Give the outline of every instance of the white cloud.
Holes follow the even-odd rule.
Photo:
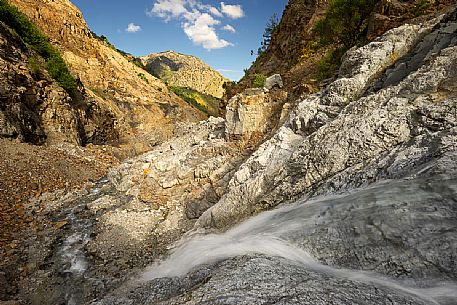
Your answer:
[[[221,11],[230,18],[234,19],[238,19],[239,18],[244,17],[244,12],[241,6],[242,5],[227,5],[223,2],[221,2]]]
[[[157,16],[163,18],[168,21],[173,17],[177,17],[187,12],[185,5],[189,1],[183,0],[157,0],[154,4],[151,10],[146,13],[150,16]]]
[[[215,16],[218,17],[223,17],[223,15],[217,8],[210,6],[209,8],[209,12]]]
[[[125,30],[130,33],[134,33],[140,31],[141,31],[141,26],[137,25],[133,23],[129,23],[127,28]]]
[[[215,7],[203,3],[197,0],[155,0],[152,8],[146,13],[150,16],[156,16],[162,18],[167,22],[173,19],[182,20],[181,26],[187,36],[194,44],[203,46],[206,50],[218,49],[233,45],[232,43],[220,38],[217,34],[215,26],[220,24],[220,20],[214,18],[221,18],[225,15],[231,18],[239,18],[245,15],[240,5],[225,5],[222,1],[221,6],[221,10]],[[233,27],[227,25],[221,29],[232,32],[236,32]],[[226,12],[223,11],[225,7]]]
[[[232,73],[236,73],[240,72],[240,71],[229,69],[224,69],[220,68],[222,69],[217,69],[217,71],[221,72]]]
[[[223,39],[219,38],[215,31],[214,26],[220,23],[220,21],[216,20],[210,15],[207,13],[200,13],[194,12],[186,17],[190,22],[184,22],[182,26],[186,34],[193,43],[198,45],[202,45],[206,50],[218,49],[226,47],[232,45],[231,43]]]
[[[232,33],[236,33],[236,29],[232,26],[227,24],[228,25],[226,25],[223,27],[221,28],[224,30]]]

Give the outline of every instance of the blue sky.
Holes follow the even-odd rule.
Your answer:
[[[256,57],[250,55],[250,50],[257,50],[260,44],[265,26],[269,18],[276,12],[280,18],[288,0],[235,0],[231,1],[195,0],[71,0],[82,12],[91,30],[100,35],[104,35],[118,48],[137,56],[169,50],[197,56],[219,71],[228,78],[234,80],[240,79],[244,73],[243,69],[248,68]]]

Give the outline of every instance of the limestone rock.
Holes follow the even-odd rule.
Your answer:
[[[269,90],[270,90],[276,87],[277,88],[281,89],[283,86],[283,82],[280,74],[274,74],[266,79],[265,82],[264,87]]]
[[[361,171],[367,163],[411,141],[417,137],[428,133],[448,130],[454,138],[452,130],[456,126],[454,88],[450,83],[455,77],[457,59],[455,41],[445,36],[439,36],[445,41],[454,41],[450,44],[441,44],[444,49],[435,52],[398,84],[363,96],[363,92],[373,83],[373,79],[392,63],[392,54],[406,54],[421,46],[419,42],[435,36],[435,32],[455,21],[455,13],[444,20],[435,30],[434,25],[439,20],[420,26],[406,25],[388,32],[381,38],[359,49],[348,52],[341,68],[341,77],[327,87],[323,92],[304,99],[291,114],[288,120],[269,141],[265,142],[240,168],[230,183],[228,193],[214,206],[204,213],[197,223],[198,227],[216,227],[223,228],[258,211],[272,207],[291,198],[296,198],[319,188],[324,182],[338,174],[353,167]],[[444,155],[446,150],[444,146],[437,146],[437,150]],[[372,179],[376,180],[383,171],[377,171]],[[439,84],[448,84],[444,90]]]
[[[262,89],[246,89],[244,92],[233,97],[229,101],[226,108],[226,134],[228,138],[249,138],[253,136],[258,136],[274,130],[279,119],[283,105],[287,97],[287,93],[283,91],[271,92],[266,92]]]
[[[225,120],[211,116],[209,120],[190,126],[183,126],[174,139],[156,147],[149,152],[128,161],[110,171],[108,177],[119,195],[105,197],[88,205],[95,214],[104,208],[104,213],[99,217],[95,225],[94,237],[87,246],[88,250],[97,258],[97,262],[105,262],[101,271],[110,273],[114,270],[124,275],[128,272],[136,257],[140,256],[143,263],[156,257],[182,236],[183,232],[190,230],[200,215],[217,202],[224,193],[235,169],[244,159],[241,148],[234,143],[226,142],[224,135]],[[146,241],[155,240],[153,249]],[[115,245],[111,240],[116,240]]]

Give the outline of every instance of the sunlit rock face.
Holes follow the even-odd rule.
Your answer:
[[[228,138],[244,138],[248,139],[252,137],[259,137],[268,133],[276,129],[280,118],[283,106],[287,97],[287,93],[283,91],[269,91],[264,88],[251,88],[231,98],[228,102],[226,109],[226,134]]]
[[[142,62],[150,72],[157,76],[169,85],[190,88],[205,94],[220,98],[224,95],[224,90],[223,86],[225,82],[229,81],[218,72],[205,63],[197,57],[183,54],[172,51],[165,51],[167,52],[155,53],[140,58]]]

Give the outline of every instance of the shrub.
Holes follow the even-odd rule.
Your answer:
[[[138,73],[138,77],[144,81],[148,84],[149,84],[149,82],[144,73]]]
[[[253,87],[258,88],[262,88],[264,85],[266,80],[266,76],[262,74],[255,74],[255,78],[253,82]]]
[[[16,32],[22,40],[26,43],[36,52],[44,58],[46,62],[45,66],[51,76],[56,80],[59,85],[65,89],[68,93],[73,94],[77,88],[77,83],[75,79],[71,74],[59,53],[51,44],[48,40],[28,18],[15,7],[11,5],[5,0],[0,0],[0,20]],[[33,73],[33,61],[32,59],[31,67]]]
[[[320,43],[324,45],[328,45],[334,43],[343,45],[347,49],[359,43],[366,35],[368,24],[368,19],[373,10],[377,0],[330,0],[329,7],[323,19],[317,22],[315,29],[316,33],[320,36]]]
[[[169,89],[184,100],[184,101],[210,116],[219,116],[219,112],[220,102],[217,98],[204,94],[192,89],[176,86],[169,86]]]
[[[332,76],[333,73],[338,70],[341,64],[341,59],[344,54],[345,50],[341,48],[337,48],[327,53],[321,60],[317,62],[317,66],[318,72],[317,77],[318,81],[322,81]]]
[[[417,17],[424,14],[431,6],[431,2],[430,4],[429,0],[416,0],[415,6],[413,7],[412,11],[413,15]]]
[[[29,65],[31,70],[34,75],[39,75],[41,74],[42,66],[39,61],[40,60],[35,57],[31,57],[28,59]]]
[[[298,62],[302,62],[307,60],[316,54],[320,47],[319,43],[315,41],[309,41],[305,44],[307,45],[302,49],[302,53],[298,59]]]

